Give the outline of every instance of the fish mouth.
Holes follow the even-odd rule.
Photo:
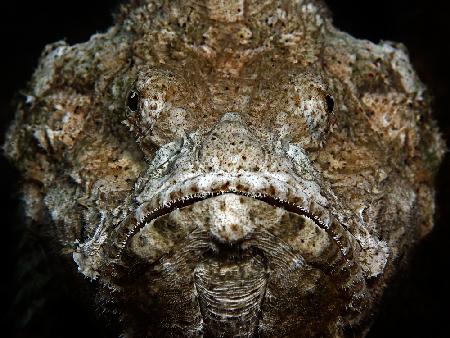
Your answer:
[[[233,194],[247,197],[261,201],[278,208],[306,217],[314,222],[318,227],[326,232],[336,243],[344,256],[348,255],[351,250],[351,245],[347,239],[347,231],[339,221],[338,218],[321,195],[317,196],[307,193],[310,189],[311,182],[295,184],[290,176],[265,178],[261,180],[259,176],[253,174],[244,179],[242,174],[234,176],[217,174],[210,174],[187,179],[182,184],[174,185],[159,191],[150,198],[139,205],[111,234],[106,243],[106,251],[111,260],[119,261],[124,249],[132,238],[136,234],[147,224],[153,220],[168,214],[178,209],[186,207],[205,200],[225,194]],[[252,185],[252,178],[257,177],[260,182]],[[209,182],[206,186],[204,182]]]

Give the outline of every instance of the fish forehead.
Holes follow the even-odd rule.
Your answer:
[[[292,62],[311,65],[318,56],[297,53],[300,44],[302,49],[312,51],[320,46],[328,13],[325,6],[320,1],[283,1],[225,1],[147,2],[145,6],[128,6],[124,11],[123,30],[135,32],[137,54],[148,60],[149,55],[144,48],[155,50],[152,54],[162,64],[170,63],[173,58],[181,60],[194,54],[207,60],[217,73],[221,73],[228,77],[237,75],[241,67],[259,55],[270,53],[277,50],[290,56]]]

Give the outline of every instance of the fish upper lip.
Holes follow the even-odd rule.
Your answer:
[[[196,198],[201,200],[225,193],[235,193],[259,199],[262,195],[278,201],[283,201],[297,206],[305,212],[309,212],[312,204],[323,209],[319,217],[324,224],[328,222],[323,211],[327,210],[328,200],[321,195],[320,186],[314,181],[304,179],[287,172],[265,173],[244,172],[216,172],[175,175],[165,179],[160,188],[149,196],[139,196],[140,204],[135,210],[135,217],[138,223],[149,220],[147,215],[168,207],[175,203],[179,204],[188,199]],[[168,182],[177,182],[172,185]]]

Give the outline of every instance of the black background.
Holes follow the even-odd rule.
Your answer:
[[[378,1],[359,1],[331,0],[327,2],[332,10],[337,27],[357,37],[373,41],[390,40],[403,42],[408,48],[415,68],[434,96],[434,112],[446,141],[450,140],[449,102],[450,98],[450,11],[446,8],[445,1],[382,0]],[[43,47],[48,43],[63,39],[72,44],[87,40],[93,33],[103,31],[112,24],[112,13],[119,1],[78,0],[74,1],[9,1],[1,2],[0,79],[0,131],[2,138],[14,111],[11,102],[15,94],[24,86],[31,75]],[[450,337],[448,299],[450,287],[447,276],[450,266],[449,202],[450,198],[450,160],[446,156],[437,180],[438,200],[435,230],[421,243],[413,256],[409,269],[401,272],[387,291],[378,317],[368,337]],[[42,329],[39,323],[35,323],[26,330],[13,330],[15,314],[8,310],[15,297],[13,275],[16,259],[13,249],[17,246],[18,196],[18,175],[4,158],[0,158],[1,187],[0,222],[0,267],[3,274],[0,280],[0,294],[2,321],[0,331],[14,337],[61,337],[92,336],[86,329],[95,327],[95,321],[86,319],[80,308],[71,309],[56,301],[57,316],[50,321],[51,328]],[[105,332],[95,331],[97,337],[103,336]]]

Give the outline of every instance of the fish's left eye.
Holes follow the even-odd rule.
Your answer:
[[[136,112],[138,110],[139,106],[139,95],[137,92],[132,90],[128,95],[127,102],[127,106],[132,112]]]

